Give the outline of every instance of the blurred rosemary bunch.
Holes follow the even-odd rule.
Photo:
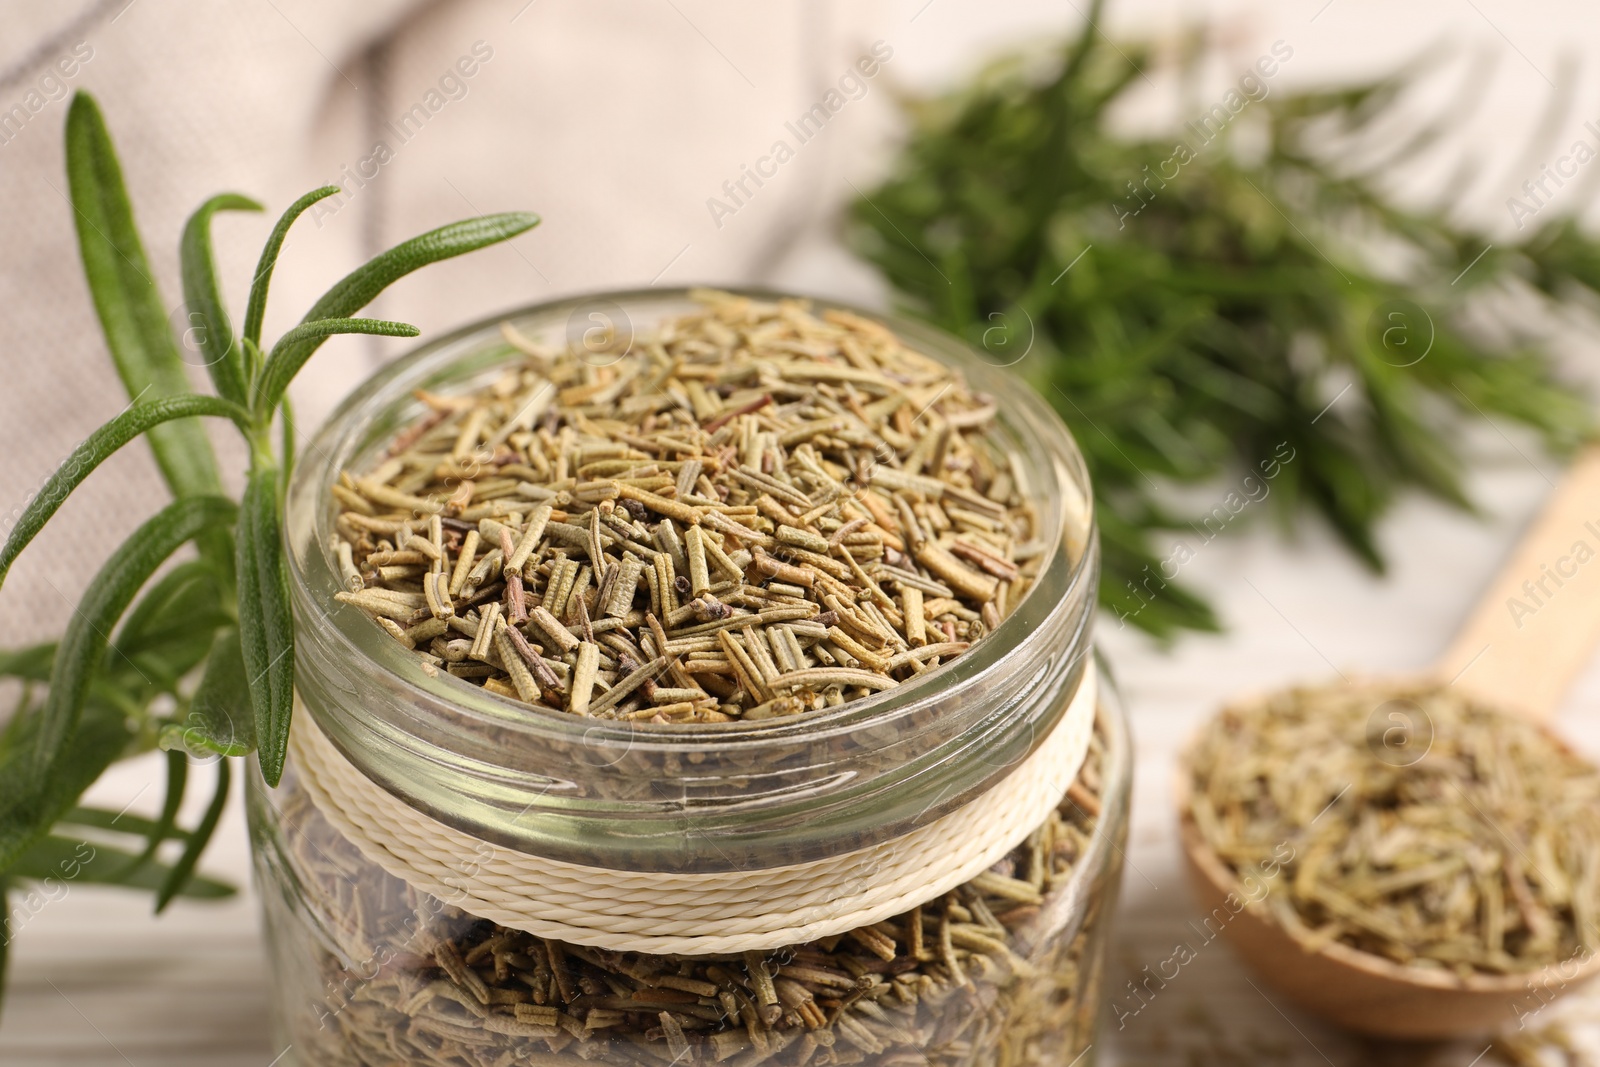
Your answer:
[[[0,653],[0,676],[22,681],[23,698],[0,732],[0,885],[7,913],[0,962],[20,917],[65,884],[113,884],[153,890],[158,912],[175,896],[217,897],[233,890],[194,871],[227,801],[230,759],[256,753],[264,779],[275,786],[283,770],[291,712],[294,659],[286,558],[280,538],[283,488],[294,457],[294,424],[285,391],[324,340],[336,334],[417,335],[404,323],[351,317],[395,280],[423,266],[508,239],[538,224],[526,212],[485,216],[436,229],[386,251],[334,284],[296,325],[269,346],[260,340],[268,286],[287,232],[301,212],[339,188],[327,186],[302,196],[280,217],[261,253],[240,331],[232,326],[214,273],[210,229],[216,212],[261,210],[261,204],[231,192],[210,198],[190,216],[179,242],[184,302],[215,394],[194,392],[138,235],[115,151],[96,102],[79,92],[66,122],[67,170],[81,259],[115,370],[130,397],[129,406],[80,445],[26,506],[0,551],[0,579],[76,486],[110,455],[141,437],[151,449],[173,499],[135,530],[97,571],[59,641]],[[159,748],[166,750],[166,797],[156,819],[83,806],[82,794],[112,763]],[[249,464],[240,500],[225,495],[202,418],[232,423],[249,446]],[[196,826],[177,824],[191,762],[217,761],[213,798]]]
[[[1338,91],[1289,92],[1270,81],[1293,48],[1280,42],[1230,90],[1192,103],[1191,121],[1170,137],[1125,137],[1110,131],[1107,113],[1139,86],[1155,49],[1152,43],[1113,43],[1098,31],[1104,0],[1092,4],[1084,29],[1045,63],[1010,56],[954,95],[908,103],[912,131],[888,179],[852,205],[851,243],[882,271],[908,310],[954,332],[1030,379],[1071,426],[1094,474],[1104,566],[1101,604],[1117,617],[1160,638],[1219,625],[1208,604],[1183,585],[1182,566],[1258,493],[1273,496],[1280,520],[1307,509],[1324,517],[1347,546],[1375,571],[1384,568],[1373,527],[1399,492],[1411,486],[1467,509],[1457,445],[1463,418],[1496,417],[1527,425],[1554,451],[1565,451],[1591,430],[1590,405],[1554,375],[1549,353],[1523,317],[1494,314],[1506,294],[1549,314],[1590,306],[1600,287],[1600,246],[1566,218],[1548,222],[1512,244],[1489,239],[1451,220],[1448,207],[1406,210],[1379,191],[1380,176],[1435,144],[1453,122],[1448,115],[1399,137],[1389,131],[1415,71]],[[1173,503],[1175,487],[1216,485],[1217,506],[1193,512]]]

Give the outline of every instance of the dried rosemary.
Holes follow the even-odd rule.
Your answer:
[[[801,300],[770,303],[705,291],[701,310],[662,324],[656,336],[595,358],[541,348],[507,325],[505,338],[526,356],[476,392],[460,395],[417,394],[427,413],[398,436],[372,469],[339,478],[336,553],[349,588],[339,598],[364,610],[427,665],[529,704],[582,715],[664,723],[749,721],[832,706],[895,686],[960,654],[999,623],[1029,589],[1041,551],[1017,456],[1002,451],[991,433],[998,411],[948,367],[905,346],[889,329],[841,310],[813,316]]]
[[[294,929],[287,951],[316,961],[302,976],[288,1036],[305,1062],[327,1067],[404,1064],[428,1067],[598,1062],[656,1067],[678,1064],[936,1065],[1066,1063],[1086,1049],[1096,1019],[1105,923],[1115,900],[1116,864],[1099,872],[1076,922],[1063,916],[1060,891],[1085,859],[1100,826],[1108,754],[1104,734],[1096,734],[1080,776],[1058,810],[1002,862],[954,891],[898,917],[855,931],[765,953],[686,957],[603,951],[539,938],[482,920],[412,888],[371,864],[323,818],[290,765],[278,794],[287,855],[318,929],[315,934],[278,924],[279,939]]]
[[[1295,854],[1265,900],[1278,921],[1310,947],[1336,941],[1411,966],[1490,974],[1523,973],[1600,949],[1600,773],[1534,724],[1445,688],[1370,685],[1296,689],[1225,710],[1204,730],[1190,756],[1193,819],[1204,838],[1224,861],[1243,873],[1287,841]]]

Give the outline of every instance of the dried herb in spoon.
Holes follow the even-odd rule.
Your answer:
[[[1309,947],[1334,941],[1411,966],[1491,975],[1531,971],[1600,949],[1600,771],[1527,719],[1488,707],[1446,687],[1367,685],[1296,689],[1225,709],[1204,729],[1190,755],[1191,814],[1206,843],[1236,872],[1247,873],[1289,844],[1294,856],[1270,882],[1267,903],[1278,922]]]

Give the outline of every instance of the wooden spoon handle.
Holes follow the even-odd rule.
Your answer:
[[[1484,699],[1514,709],[1542,721],[1552,716],[1578,672],[1585,666],[1600,635],[1600,445],[1591,445],[1582,451],[1437,665],[1437,674]]]

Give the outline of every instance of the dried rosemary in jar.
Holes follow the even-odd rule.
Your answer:
[[[840,310],[813,317],[798,300],[766,305],[707,291],[704,310],[666,322],[652,340],[576,357],[540,348],[506,328],[527,359],[472,394],[420,395],[430,414],[399,434],[375,470],[339,477],[339,557],[349,588],[339,598],[362,609],[431,666],[531,704],[587,715],[666,722],[723,722],[800,713],[889,689],[967,650],[1026,593],[1038,555],[1034,517],[1012,460],[986,438],[997,404],[971,391],[958,372],[909,348],[880,324]]]
[[[537,937],[476,918],[375,868],[334,828],[288,776],[282,820],[297,829],[289,843],[308,898],[330,907],[317,918],[335,936],[305,962],[306,1000],[289,1005],[304,1062],[322,1067],[550,1063],[588,1060],[655,1067],[673,1064],[1005,1064],[1068,1063],[1093,1041],[1106,914],[1116,893],[1105,874],[1091,879],[1088,909],[1071,937],[1051,937],[1049,909],[1084,862],[1104,862],[1100,803],[1106,784],[1107,737],[1099,734],[1069,799],[997,866],[954,890],[892,919],[809,943],[736,955],[676,956],[594,949]],[[331,906],[353,897],[372,904],[351,913]]]
[[[1600,946],[1600,771],[1527,719],[1482,704],[1453,689],[1429,686],[1362,685],[1296,689],[1227,708],[1205,728],[1190,753],[1191,811],[1197,829],[1219,857],[1242,876],[1275,859],[1282,871],[1264,882],[1270,913],[1309,949],[1336,941],[1408,966],[1471,974],[1518,974],[1594,953]]]
[[[251,810],[277,984],[279,1031],[305,1063],[344,1065],[678,1064],[1091,1064],[1106,936],[1125,831],[1130,754],[1119,714],[1101,701],[1089,645],[1098,559],[1083,464],[1063,426],[1024,385],[984,366],[952,338],[848,309],[719,293],[644,293],[597,299],[622,327],[594,342],[591,299],[545,306],[434,343],[362,387],[312,443],[289,491],[299,713],[281,788],[252,787]]]

